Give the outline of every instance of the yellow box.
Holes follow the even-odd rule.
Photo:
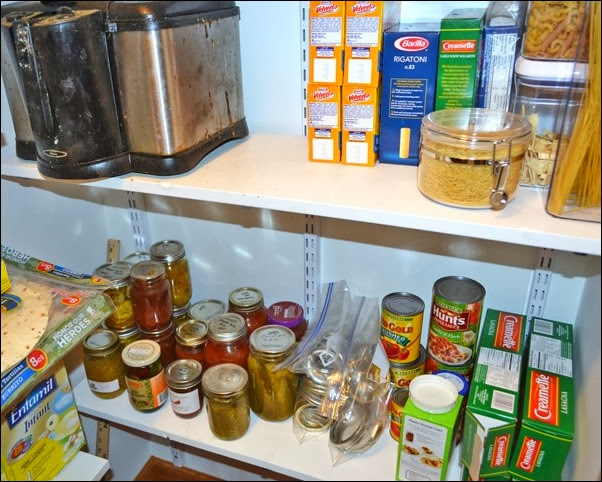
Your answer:
[[[343,85],[343,58],[345,18],[345,1],[310,1],[309,15],[309,83],[315,83],[333,85]]]
[[[374,166],[378,158],[380,116],[379,112],[380,98],[380,89],[376,87],[366,87],[354,85],[344,85],[342,89],[342,163],[369,167]]]
[[[313,84],[308,84],[307,89],[308,144],[309,148],[309,160],[318,162],[339,163],[341,159],[341,87],[333,85]]]
[[[380,60],[382,47],[383,33],[396,25],[400,22],[401,8],[401,1],[346,1],[346,8],[344,61],[344,77],[343,84],[351,84],[377,87],[380,82],[381,73]]]
[[[72,393],[66,370],[62,362],[56,363],[34,388],[9,406],[2,412],[1,427],[1,456],[2,480],[52,480],[86,443],[79,416]]]

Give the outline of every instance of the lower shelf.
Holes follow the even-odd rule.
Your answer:
[[[329,450],[327,434],[299,445],[293,432],[291,419],[281,422],[267,422],[252,414],[250,428],[242,438],[232,441],[222,441],[214,436],[209,427],[206,407],[196,418],[184,420],[173,413],[169,401],[155,412],[143,413],[131,407],[126,393],[110,400],[101,399],[92,394],[85,379],[73,389],[78,410],[82,413],[169,439],[173,441],[204,450],[303,480],[394,480],[397,455],[397,442],[385,431],[375,445],[362,455],[333,467]],[[460,472],[456,457],[452,457],[448,480],[459,480]],[[451,472],[457,468],[457,474]]]
[[[109,469],[109,461],[103,458],[98,457],[85,452],[80,451],[53,479],[55,481],[75,481],[73,480],[83,481],[87,480],[94,481],[99,481]]]

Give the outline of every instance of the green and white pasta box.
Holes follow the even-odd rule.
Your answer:
[[[478,353],[468,398],[462,440],[461,461],[467,467],[472,481],[483,477],[506,476],[511,457],[520,407],[519,397],[521,385],[520,381],[522,370],[527,322],[525,315],[488,309],[482,323],[482,329],[478,347]]]
[[[441,20],[437,81],[435,110],[468,107],[474,107],[476,104],[480,74],[480,54],[485,13],[485,8],[465,8],[453,10]]]
[[[523,386],[524,396],[522,419],[509,471],[515,480],[561,480],[562,471],[573,441],[575,424],[573,356],[573,328],[570,324],[541,318],[533,317],[531,321],[529,347],[529,357]]]
[[[18,398],[2,413],[1,426],[2,447],[1,454],[2,480],[52,480],[86,443],[84,434],[76,407],[67,373],[62,362],[54,364],[50,370],[46,370],[36,386],[28,393]]]

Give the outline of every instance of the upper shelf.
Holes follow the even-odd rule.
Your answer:
[[[228,142],[208,155],[190,172],[180,175],[164,177],[134,174],[91,181],[57,181],[84,183],[98,187],[292,212],[414,229],[594,255],[601,255],[601,224],[556,218],[544,212],[546,191],[535,188],[519,187],[516,199],[501,211],[464,209],[445,206],[426,199],[418,190],[416,183],[417,167],[383,164],[368,168],[338,164],[316,163],[307,160],[307,139],[302,136],[276,135],[254,133],[242,140]],[[7,176],[55,181],[40,175],[35,162],[18,160],[11,145],[2,148],[1,174]]]

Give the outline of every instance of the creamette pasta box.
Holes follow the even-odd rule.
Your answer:
[[[519,393],[525,343],[526,319],[524,315],[488,309],[484,318],[479,343],[478,355],[474,370],[468,399],[463,431],[461,459],[473,481],[485,477],[507,477],[507,470],[510,462],[520,408]]]
[[[514,480],[561,480],[562,471],[572,444],[574,435],[575,415],[573,371],[573,330],[571,325],[561,322],[534,317],[531,321],[528,363],[523,388],[525,398],[522,409],[522,420],[509,470]]]
[[[418,165],[418,155],[421,123],[424,116],[434,110],[439,40],[439,25],[435,23],[412,23],[400,25],[384,33],[382,87],[380,118],[380,136],[379,161],[383,163]]]

